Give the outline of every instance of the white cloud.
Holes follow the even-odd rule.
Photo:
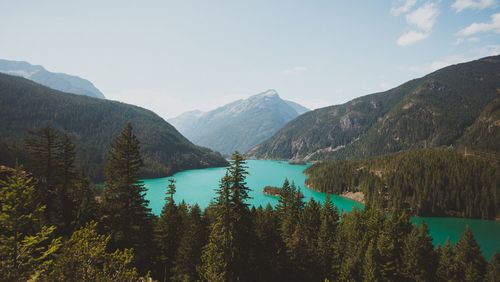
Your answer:
[[[436,4],[432,3],[427,3],[405,16],[408,23],[415,26],[419,29],[425,31],[430,31],[433,27],[439,14],[439,10]]]
[[[280,72],[283,73],[281,74],[288,75],[295,74],[304,72],[308,71],[308,68],[304,66],[295,66],[289,69],[286,69]]]
[[[480,33],[492,31],[499,33],[500,33],[500,13],[496,13],[491,16],[491,21],[487,23],[473,23],[470,25],[459,31],[458,31],[456,35],[460,37],[466,37],[474,35],[478,33]]]
[[[459,39],[458,37],[454,44],[457,45],[459,45],[463,43],[476,43],[480,41],[480,38],[476,37],[470,37],[466,38],[460,37]]]
[[[400,0],[398,4],[399,4],[399,6],[391,8],[391,14],[396,15],[394,16],[399,16],[399,15],[408,13],[413,6],[414,6],[417,1],[415,0]]]
[[[397,40],[397,45],[402,46],[408,46],[423,40],[428,37],[429,33],[425,32],[415,31],[410,31],[401,35]]]
[[[466,9],[484,9],[495,5],[495,0],[454,0],[456,1],[452,4],[452,8],[457,12],[461,12]]]
[[[430,34],[434,26],[439,15],[439,9],[436,3],[429,2],[422,5],[410,13],[406,14],[406,21],[413,29],[404,33],[400,35],[396,42],[398,46],[408,46],[414,44],[423,40],[427,38]],[[409,11],[411,7],[407,9]]]
[[[487,45],[482,47],[472,49],[466,52],[449,56],[442,59],[436,60],[428,64],[417,66],[404,67],[402,69],[414,72],[425,73],[432,72],[450,65],[466,62],[489,56],[498,55],[500,54],[500,45]]]

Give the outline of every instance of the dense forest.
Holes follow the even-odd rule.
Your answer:
[[[445,67],[420,78],[411,80],[393,89],[356,98],[344,104],[321,108],[304,114],[290,122],[272,137],[248,152],[251,157],[277,159],[317,160],[340,159],[362,159],[407,150],[432,147],[453,146],[465,146],[476,149],[499,152],[500,121],[499,111],[500,77],[497,72],[500,67],[500,55]]]
[[[173,196],[176,192],[175,179],[170,179],[166,184],[166,203],[159,217],[153,216],[144,197],[145,188],[139,181],[139,170],[144,164],[141,154],[140,141],[128,123],[112,144],[106,161],[103,187],[96,188],[74,163],[76,149],[69,135],[62,135],[59,142],[54,142],[57,131],[51,128],[41,130],[25,142],[29,160],[25,168],[0,166],[0,281],[185,281],[497,281],[500,274],[500,254],[496,253],[492,258],[484,258],[470,230],[466,228],[456,246],[448,243],[435,249],[425,224],[417,226],[412,224],[407,213],[396,212],[386,215],[380,209],[370,208],[341,215],[329,199],[322,205],[313,200],[305,203],[298,196],[299,190],[294,184],[284,180],[277,207],[250,207],[246,204],[249,189],[246,183],[247,170],[244,158],[235,153],[225,175],[220,181],[216,197],[210,206],[203,211],[196,205],[175,202]]]
[[[130,121],[137,126],[137,134],[141,139],[141,152],[144,162],[141,172],[141,177],[157,177],[171,174],[180,170],[228,165],[225,159],[219,154],[208,149],[194,145],[163,119],[151,111],[135,106],[115,101],[111,101],[61,92],[22,78],[0,74],[0,163],[7,164],[13,166],[17,163],[24,163],[28,157],[23,147],[23,140],[30,136],[29,132],[48,126],[68,134],[76,145],[76,162],[92,180],[102,180],[104,164],[113,138]]]
[[[410,213],[422,216],[456,216],[489,219],[500,218],[500,159],[497,154],[478,151],[468,151],[464,148],[459,150],[453,149],[425,149],[409,151],[370,159],[362,161],[332,161],[316,164],[307,169],[306,173],[309,177],[306,183],[309,187],[324,192],[338,194],[349,191],[360,191],[364,193],[367,205],[392,211],[405,210]]]

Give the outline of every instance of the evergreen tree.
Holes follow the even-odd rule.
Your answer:
[[[105,187],[102,204],[102,212],[104,227],[111,236],[111,245],[113,249],[133,248],[135,254],[134,259],[134,263],[140,272],[144,273],[149,262],[150,254],[152,250],[152,236],[153,232],[152,221],[153,217],[149,208],[147,207],[148,201],[144,199],[145,189],[143,185],[139,182],[139,172],[143,165],[143,163],[140,153],[140,144],[138,138],[133,134],[132,125],[128,123],[112,145],[106,162],[105,175]]]
[[[92,281],[115,282],[128,281],[133,282],[138,281],[138,277],[136,269],[130,266],[133,256],[131,249],[117,250],[111,253],[107,251],[107,246],[111,236],[99,235],[97,232],[97,223],[93,222],[80,229],[75,231],[67,241],[63,245],[60,252],[47,273],[42,276],[45,281]]]
[[[55,227],[40,226],[40,217],[45,207],[37,203],[36,198],[36,193],[32,178],[21,169],[9,170],[0,167],[0,175],[6,174],[5,178],[0,178],[0,273],[2,273],[1,281],[26,281],[30,279],[34,279],[43,274],[52,262],[53,254],[57,251],[60,246],[60,238],[53,239]]]
[[[87,223],[91,221],[96,220],[98,216],[98,206],[96,202],[96,194],[92,185],[86,176],[82,173],[80,173],[79,180],[75,184],[73,191],[73,196],[75,207],[76,212],[75,217],[75,227],[83,227]]]
[[[302,267],[308,270],[304,272],[306,275],[306,280],[311,281],[321,280],[321,271],[318,266],[318,254],[317,250],[318,240],[318,235],[320,228],[321,222],[320,215],[320,211],[321,207],[318,202],[311,198],[309,202],[305,206],[300,219],[300,225],[303,232],[305,248],[305,255],[301,258],[302,262]]]
[[[455,260],[457,264],[458,273],[459,277],[463,279],[463,281],[481,281],[484,277],[486,270],[487,265],[479,246],[475,240],[471,230],[467,225],[462,236],[456,245],[456,249]]]
[[[26,148],[30,155],[30,169],[38,180],[38,184],[39,188],[37,190],[39,200],[45,207],[43,220],[47,223],[55,223],[56,211],[59,210],[56,204],[57,194],[57,186],[58,182],[57,175],[61,164],[57,161],[58,157],[58,150],[60,147],[60,140],[58,132],[50,127],[45,127],[30,133],[32,137],[26,140]]]
[[[44,127],[37,131],[31,132],[31,138],[26,140],[26,147],[30,155],[30,166],[36,178],[39,187],[38,192],[38,197],[41,203],[46,207],[44,211],[44,223],[51,224],[58,226],[58,233],[66,235],[70,233],[76,212],[72,196],[73,192],[72,190],[74,185],[77,180],[74,163],[75,159],[75,149],[70,139],[68,134],[64,134],[50,127]]]
[[[491,259],[490,263],[489,263],[487,272],[485,277],[485,281],[490,282],[500,281],[500,254],[499,252],[495,252],[495,253]]]
[[[254,278],[258,281],[276,281],[283,277],[279,275],[284,272],[283,265],[287,258],[283,256],[285,250],[280,237],[279,230],[279,221],[277,216],[271,205],[267,204],[265,208],[259,207],[252,212],[253,224],[257,238],[256,257],[257,266],[256,273],[259,275]]]
[[[406,237],[411,231],[413,227],[409,220],[408,214],[393,214],[389,220],[388,220],[379,236],[377,244],[377,250],[380,260],[380,271],[382,279],[388,281],[399,281],[404,280],[404,276],[403,272],[404,266],[404,250]]]
[[[171,281],[197,281],[198,276],[196,271],[196,267],[200,262],[201,252],[203,245],[205,242],[205,226],[201,216],[201,211],[198,205],[194,205],[190,210],[189,217],[186,221],[183,234],[181,237],[174,264]]]
[[[64,133],[60,138],[60,144],[58,150],[58,160],[60,163],[60,169],[56,172],[60,178],[56,190],[56,194],[58,201],[58,206],[60,209],[60,229],[63,234],[70,234],[75,220],[76,212],[76,204],[74,198],[74,187],[78,179],[78,175],[76,171],[74,163],[76,158],[75,147],[67,133]]]
[[[431,281],[435,276],[437,261],[436,254],[432,243],[432,239],[429,235],[427,225],[423,222],[419,227],[415,227],[406,240],[404,259],[405,265],[404,273],[407,281]]]
[[[235,252],[234,239],[234,225],[231,213],[231,180],[227,173],[221,181],[220,186],[217,192],[218,194],[214,208],[214,220],[211,224],[209,237],[207,245],[203,248],[201,260],[201,265],[198,271],[201,278],[205,281],[216,282],[235,281],[234,264],[234,256]]]
[[[293,182],[291,186],[286,178],[281,189],[279,201],[276,207],[276,210],[280,220],[279,229],[281,240],[285,249],[286,259],[283,263],[285,265],[284,276],[284,280],[290,280],[297,279],[296,273],[301,266],[298,260],[305,251],[305,247],[303,235],[303,231],[298,226],[301,214],[304,206],[302,200],[299,196],[299,192]],[[302,253],[299,256],[298,253]]]
[[[247,201],[250,197],[249,195],[250,189],[246,183],[246,178],[248,174],[246,162],[243,156],[236,151],[231,158],[230,166],[227,168],[230,182],[231,200],[231,210],[234,227],[234,270],[236,278],[241,281],[254,281],[252,276],[256,273],[252,268],[255,264],[255,244],[256,237],[253,229],[251,216]]]
[[[332,203],[328,195],[324,204],[321,209],[321,223],[318,235],[318,245],[317,249],[318,261],[318,268],[322,278],[326,278],[333,279],[332,274],[331,268],[333,261],[334,256],[336,252],[335,245],[335,237],[336,229],[338,224],[339,216],[338,210],[336,208]]]
[[[363,265],[363,281],[368,282],[375,282],[382,281],[380,276],[379,269],[378,261],[375,244],[373,240],[371,240],[365,255]]]
[[[437,280],[440,281],[458,281],[458,273],[457,267],[455,261],[455,251],[453,247],[447,239],[443,247],[439,246],[437,250],[438,259],[438,263],[436,272]]]
[[[169,183],[166,194],[166,203],[162,210],[162,212],[155,227],[155,240],[159,257],[157,271],[157,277],[162,281],[167,281],[172,276],[171,269],[176,256],[178,240],[180,239],[182,223],[178,207],[177,207],[173,198],[176,190],[174,178],[169,178]]]

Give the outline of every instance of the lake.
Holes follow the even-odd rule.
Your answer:
[[[249,174],[247,178],[247,185],[253,190],[249,193],[252,198],[249,203],[255,206],[271,204],[273,206],[278,203],[278,197],[264,195],[261,190],[266,186],[281,186],[286,178],[300,187],[306,201],[312,198],[323,203],[326,198],[326,194],[307,189],[304,185],[306,177],[303,172],[309,165],[292,165],[285,161],[255,160],[247,160]],[[487,220],[444,217],[413,217],[412,221],[418,224],[425,221],[429,227],[430,232],[435,244],[442,244],[448,239],[453,243],[457,242],[467,224],[470,227],[484,254],[489,259],[495,251],[500,251],[500,222]],[[225,174],[225,168],[206,168],[208,169],[189,170],[177,173],[173,176],[176,181],[177,191],[174,198],[177,202],[184,201],[191,205],[196,203],[204,209],[216,196],[215,191],[218,187],[219,181]],[[165,202],[165,193],[168,183],[167,178],[156,178],[154,179],[144,179],[143,182],[147,188],[146,199],[150,201],[150,207],[155,214],[159,215]],[[352,200],[335,195],[330,195],[332,201],[338,209],[344,212],[348,212],[355,208],[364,209],[363,205]]]

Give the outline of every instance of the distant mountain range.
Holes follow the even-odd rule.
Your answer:
[[[106,99],[102,92],[98,89],[89,81],[80,77],[61,73],[55,73],[48,71],[43,67],[38,65],[32,65],[27,62],[21,61],[13,61],[0,59],[0,72],[11,75],[19,76],[33,81],[53,89],[65,92],[97,98]]]
[[[168,175],[184,169],[201,168],[227,165],[227,161],[218,153],[192,144],[172,126],[153,112],[139,107],[119,102],[93,98],[61,92],[36,83],[23,78],[4,74],[0,74],[0,164],[7,165],[14,165],[25,158],[24,139],[29,136],[28,131],[37,129],[44,126],[49,126],[68,133],[76,146],[77,152],[77,163],[87,169],[88,174],[95,180],[101,179],[104,164],[110,145],[114,139],[121,131],[128,121],[133,125],[134,131],[141,143],[141,150],[146,168],[141,173],[141,177],[156,177]]]
[[[310,110],[298,104],[281,99],[276,90],[267,90],[265,92],[252,96],[247,99],[238,100],[208,112],[194,111],[184,113],[177,117],[167,120],[173,125],[184,135],[195,144],[208,147],[227,155],[235,151],[244,152],[270,137],[280,129],[288,122]]]
[[[344,104],[318,109],[304,114],[289,123],[268,140],[251,149],[246,155],[258,158],[309,160],[336,159],[358,159],[416,148],[450,146],[466,146],[476,149],[500,152],[500,56],[493,56],[466,63],[446,67],[421,78],[412,80],[390,90],[361,97]]]

